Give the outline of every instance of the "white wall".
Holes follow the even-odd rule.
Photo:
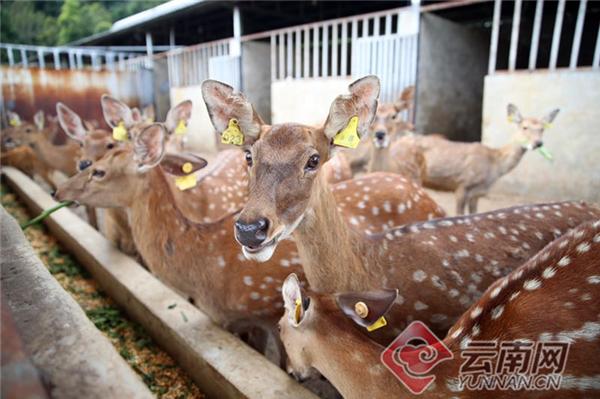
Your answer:
[[[271,119],[273,124],[289,122],[294,122],[311,125],[320,125],[324,123],[329,111],[330,106],[334,99],[339,95],[348,93],[348,85],[354,80],[350,78],[318,78],[316,79],[284,80],[272,83],[271,88]]]
[[[523,116],[534,116],[541,117],[555,108],[561,109],[551,128],[544,133],[545,146],[554,154],[554,162],[550,163],[536,152],[526,154],[519,165],[511,172],[500,179],[494,187],[494,191],[525,196],[542,200],[585,199],[600,203],[600,73],[589,71],[564,71],[551,72],[544,71],[513,73],[499,73],[485,78],[482,130],[482,143],[495,147],[502,146],[509,141],[516,128],[507,121],[506,107],[510,101],[518,106]]]
[[[196,86],[180,87],[174,87],[170,89],[170,97],[171,105],[174,106],[185,100],[191,100],[193,104],[191,120],[188,125],[188,147],[191,151],[202,152],[211,152],[216,151],[216,135],[203,99],[200,85]]]

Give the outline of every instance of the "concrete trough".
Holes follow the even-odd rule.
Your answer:
[[[87,269],[112,299],[136,321],[143,326],[159,345],[169,353],[209,397],[222,398],[258,398],[262,399],[311,398],[317,397],[293,380],[284,372],[231,334],[212,323],[208,317],[154,277],[134,260],[120,252],[98,232],[68,209],[63,208],[46,219],[45,224],[66,249]],[[55,200],[22,172],[6,166],[2,171],[4,179],[31,211],[35,214],[56,204]]]

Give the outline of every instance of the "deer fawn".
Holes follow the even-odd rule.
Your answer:
[[[423,365],[434,358],[437,350],[432,346],[398,347],[393,355],[394,360],[422,378],[429,373],[436,381],[425,391],[427,397],[450,398],[558,397],[562,398],[591,397],[600,393],[598,379],[600,364],[597,360],[600,355],[600,317],[597,304],[600,299],[600,221],[585,223],[554,241],[527,262],[488,288],[481,298],[469,308],[452,328],[443,342],[454,357],[420,371],[414,366]],[[285,304],[285,313],[279,322],[281,338],[288,354],[288,371],[300,378],[306,377],[317,369],[347,398],[400,398],[413,396],[382,363],[384,348],[361,334],[358,330],[383,316],[396,299],[397,291],[389,290],[361,293],[329,294],[304,293],[295,275],[290,275],[283,284],[282,293]],[[464,350],[477,341],[485,343],[514,341],[533,342],[556,342],[569,344],[560,390],[519,391],[515,390],[478,391],[465,389],[458,384],[459,370],[468,357],[462,355]]]
[[[518,130],[512,142],[500,148],[491,148],[479,143],[467,143],[453,142],[438,136],[431,137],[427,136],[415,137],[415,143],[424,153],[427,168],[424,180],[424,185],[431,188],[447,191],[454,191],[457,199],[456,214],[463,214],[467,205],[470,213],[476,213],[478,199],[486,194],[494,183],[502,176],[506,174],[516,167],[527,150],[542,148],[544,130],[550,125],[560,111],[556,109],[543,118],[523,118],[515,105],[508,104],[508,119],[517,124]]]
[[[337,208],[336,201],[320,173],[320,164],[327,161],[335,136],[357,117],[359,134],[366,134],[376,108],[379,86],[378,78],[372,76],[361,79],[350,85],[350,95],[340,96],[334,101],[324,127],[317,129],[297,124],[263,126],[245,98],[222,83],[208,81],[203,84],[204,97],[216,131],[224,131],[230,119],[235,119],[244,135],[247,157],[250,163],[249,199],[236,222],[236,238],[248,258],[263,261],[270,258],[279,244],[293,234],[307,279],[312,289],[319,292],[361,291],[386,287],[400,290],[395,322],[401,325],[414,318],[433,320],[438,331],[445,331],[495,279],[510,272],[560,234],[592,216],[600,217],[600,211],[593,207],[571,202],[518,207],[461,218],[440,219],[393,228],[384,233],[372,234],[350,228]],[[386,209],[390,214],[403,212],[412,205],[410,201],[381,203],[369,198],[367,208]]]

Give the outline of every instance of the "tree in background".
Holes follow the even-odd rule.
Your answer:
[[[114,21],[155,6],[164,2],[164,0],[95,1],[66,0],[60,1],[3,1],[0,10],[0,41],[7,43],[14,43],[52,46],[59,44],[65,44],[109,29]]]

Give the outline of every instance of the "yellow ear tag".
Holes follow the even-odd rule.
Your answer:
[[[187,133],[187,127],[184,120],[180,120],[177,126],[174,131],[175,134],[178,135],[183,135]]]
[[[237,119],[231,118],[228,123],[228,127],[223,131],[221,138],[221,142],[225,144],[231,144],[239,146],[243,145],[244,141],[244,135],[241,131]]]
[[[552,126],[552,124],[550,123],[544,123],[544,129],[546,129],[546,130],[551,128]]]
[[[360,141],[357,131],[358,123],[358,117],[354,115],[350,120],[345,128],[344,128],[334,137],[333,144],[344,147],[349,148],[356,148]]]
[[[512,115],[509,115],[507,118],[508,122],[512,123],[513,122],[513,118]]]
[[[118,126],[114,128],[113,129],[112,135],[114,140],[121,141],[128,141],[128,134],[123,121],[122,121],[120,122],[119,122]]]
[[[295,308],[294,321],[298,324],[300,321],[302,306],[301,301],[298,297],[295,302]]]
[[[367,331],[370,332],[374,331],[387,325],[387,322],[384,316],[381,316],[376,322],[371,325],[367,327]]]
[[[148,123],[154,123],[154,118],[147,118],[146,121]]]
[[[187,162],[182,165],[182,171],[187,175],[175,178],[175,183],[179,190],[184,191],[191,188],[195,187],[197,183],[196,174],[194,173],[190,173],[193,169],[193,165],[189,162]]]
[[[16,119],[10,119],[9,122],[10,125],[14,127],[16,127],[20,126],[20,122]]]

